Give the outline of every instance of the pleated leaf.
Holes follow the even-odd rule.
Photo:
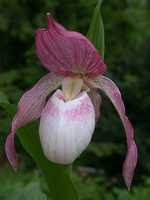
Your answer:
[[[87,36],[95,46],[96,48],[99,52],[103,59],[104,59],[104,55],[105,43],[104,38],[105,40],[104,35],[104,28],[103,19],[101,13],[101,8],[102,0],[98,0],[98,2],[93,13],[93,15],[90,25],[87,35]]]

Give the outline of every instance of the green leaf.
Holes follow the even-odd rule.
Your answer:
[[[101,13],[101,8],[102,0],[98,0],[98,2],[94,11],[90,26],[88,31],[87,36],[95,46],[96,48],[99,52],[103,59],[104,59],[104,50],[105,46],[104,35],[104,28],[103,21]]]
[[[43,154],[40,143],[38,133],[38,123],[33,123],[19,130],[19,134],[18,135],[21,142],[25,149],[32,157],[40,168],[41,168],[49,187],[51,197],[55,200],[60,200],[58,199],[65,200],[78,200],[78,197],[69,175],[69,166],[58,165],[51,162],[47,160]]]
[[[1,168],[0,175],[0,199],[3,200],[44,200],[48,200],[45,193],[44,192],[43,187],[43,183],[41,177],[37,175],[36,171],[28,172],[18,172],[17,175],[6,165]],[[42,183],[42,188],[41,186]]]
[[[1,91],[0,92],[0,106],[6,111],[9,116],[11,116],[15,113],[15,109],[16,110],[14,106],[9,103],[8,99],[5,94]]]
[[[51,162],[46,159],[41,148],[38,132],[38,124],[39,123],[35,122],[33,123],[28,125],[21,129],[17,131],[17,134],[24,148],[30,155],[40,168],[41,169],[46,180],[50,191],[50,196],[51,196],[53,200],[60,200],[58,199],[65,200],[78,200],[78,196],[71,180],[69,172],[69,166],[58,165]],[[10,117],[13,115],[15,110],[16,110],[15,106],[11,105],[8,100],[6,96],[2,93],[0,93],[0,106],[7,111]],[[12,109],[7,109],[10,108]]]

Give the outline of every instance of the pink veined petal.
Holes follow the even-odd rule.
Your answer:
[[[95,110],[95,114],[96,122],[99,120],[100,116],[100,110],[101,100],[102,102],[100,94],[98,93],[96,89],[91,89],[89,93],[89,96],[93,104]]]
[[[86,37],[79,33],[66,30],[66,29],[55,21],[52,16],[48,16],[48,28],[42,28],[37,30],[36,35],[36,52],[41,62],[49,71],[54,72],[60,75],[69,76],[67,75],[81,74],[85,74],[90,77],[100,74],[104,73],[106,69],[106,66],[95,48],[92,44]]]
[[[100,89],[104,91],[108,97],[109,97],[117,111],[121,119],[125,129],[127,141],[127,146],[128,148],[125,160],[123,166],[123,176],[126,184],[129,190],[131,185],[134,173],[135,168],[137,164],[138,155],[137,148],[134,138],[134,131],[132,126],[127,116],[126,115],[125,108],[120,92],[118,88],[114,82],[108,78],[104,76],[98,76],[98,77],[90,83],[94,85],[93,86]]]
[[[15,148],[14,141],[15,134],[17,129],[34,120],[39,118],[41,114],[41,112],[45,104],[46,97],[54,90],[59,86],[61,79],[61,78],[51,73],[49,73],[43,77],[37,82],[33,88],[28,91],[22,96],[18,105],[18,109],[16,114],[14,118],[13,119],[10,133],[7,137],[5,145],[5,149],[7,157],[10,163],[15,170],[17,169],[17,163],[16,152]]]

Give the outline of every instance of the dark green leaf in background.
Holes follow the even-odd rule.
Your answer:
[[[15,112],[15,110],[16,110],[14,106],[10,104],[6,95],[1,91],[0,92],[0,107],[1,107],[6,111],[8,115],[12,117],[12,116]]]
[[[104,35],[104,28],[103,21],[101,13],[101,8],[102,0],[98,0],[98,2],[93,14],[93,15],[90,26],[88,31],[87,36],[95,46],[96,48],[99,52],[103,59],[104,57],[104,50],[105,46]]]
[[[23,172],[14,173],[8,166],[7,164],[6,166],[1,169],[0,172],[0,199],[3,200],[49,200],[44,193],[41,188],[41,178],[38,173],[38,171],[33,171],[29,173]]]

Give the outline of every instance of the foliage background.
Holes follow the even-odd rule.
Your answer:
[[[149,159],[150,147],[150,140],[149,133],[150,125],[149,121],[150,99],[149,91],[150,77],[149,59],[150,51],[150,2],[147,0],[108,0],[103,2],[102,10],[104,19],[106,44],[105,57],[105,61],[108,66],[107,75],[113,79],[120,86],[129,117],[134,125],[136,138],[139,148],[139,161],[131,194],[126,191],[121,175],[121,168],[125,153],[125,139],[123,129],[120,121],[115,110],[107,98],[102,93],[103,99],[101,110],[101,117],[94,135],[92,144],[88,148],[75,163],[74,168],[73,179],[79,191],[82,200],[99,200],[108,199],[127,200],[133,199],[148,200],[150,193],[150,163]],[[34,40],[35,30],[40,27],[46,26],[46,18],[45,13],[49,11],[56,17],[58,21],[70,29],[79,31],[86,34],[95,4],[97,0],[37,0],[36,2],[31,0],[0,0],[0,37],[1,41],[0,48],[0,90],[6,94],[11,102],[16,105],[23,92],[32,86],[46,71],[40,64],[35,55],[34,48]],[[43,179],[30,157],[25,153],[18,140],[16,140],[17,148],[21,162],[20,173],[15,175],[7,165],[4,153],[4,142],[9,129],[10,123],[2,109],[0,115],[0,199],[6,200],[33,199],[41,200],[46,199],[45,193],[47,190]]]

